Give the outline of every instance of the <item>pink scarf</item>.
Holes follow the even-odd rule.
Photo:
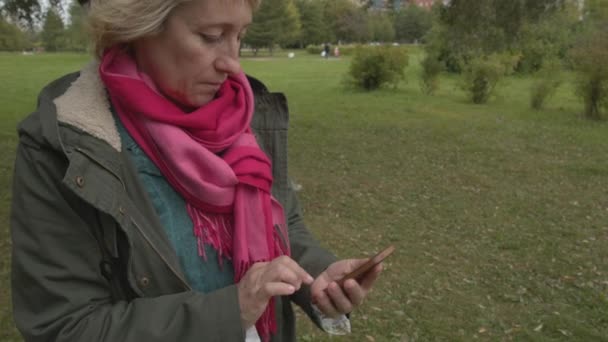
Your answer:
[[[253,93],[244,73],[232,75],[223,83],[214,100],[190,113],[186,113],[177,105],[161,95],[147,75],[139,72],[133,58],[121,47],[113,47],[104,54],[99,70],[101,78],[107,89],[112,103],[122,123],[136,142],[160,170],[167,180],[186,200],[188,212],[194,224],[194,234],[197,239],[200,255],[205,258],[203,244],[211,244],[220,255],[232,259],[235,273],[235,282],[239,282],[251,265],[256,262],[269,261],[281,255],[290,255],[289,246],[282,243],[275,226],[279,228],[283,237],[287,238],[285,219],[281,206],[270,194],[272,179],[271,163],[258,145],[250,129],[250,124],[253,114]],[[259,334],[265,341],[277,330],[272,299],[256,325]]]

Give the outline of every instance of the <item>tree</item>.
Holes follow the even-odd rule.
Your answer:
[[[65,47],[64,24],[60,16],[55,9],[49,8],[45,16],[43,27],[41,34],[41,38],[44,48],[48,51],[57,51],[62,49]]]
[[[27,48],[27,40],[23,32],[15,25],[5,20],[4,18],[0,17],[0,51],[18,51]]]
[[[502,12],[498,13],[493,0],[453,0],[440,12],[439,21],[448,28],[444,33],[448,34],[448,39],[452,45],[452,49],[461,52],[471,51],[474,55],[484,51],[488,53],[504,48],[504,34],[500,28],[496,24],[496,19],[497,15],[504,15],[508,12]]]
[[[577,94],[583,99],[585,106],[585,117],[598,120],[606,117],[608,110],[608,65],[606,62],[608,59],[608,24],[604,24],[591,34],[580,40],[573,49],[571,53],[571,57],[574,69],[577,75]]]
[[[299,41],[301,48],[311,44],[320,44],[330,40],[328,28],[323,16],[323,4],[318,0],[297,0],[296,5],[300,14],[301,26]]]
[[[368,41],[372,38],[368,23],[368,14],[365,7],[361,7],[352,1],[348,0],[323,0],[324,15],[325,19],[329,26],[332,40],[336,40],[346,42],[359,42]]]
[[[281,35],[278,41],[280,45],[286,45],[294,43],[298,39],[300,35],[301,29],[301,21],[299,12],[294,0],[284,0],[281,2],[285,4],[285,9],[284,16],[281,21],[280,24],[283,30]]]
[[[84,17],[85,13],[84,10],[77,0],[73,0],[69,8],[70,23],[66,29],[65,33],[66,45],[66,49],[74,51],[86,51],[87,47],[88,41],[85,28]]]
[[[340,28],[336,33],[336,36],[338,40],[350,42],[363,42],[370,41],[372,37],[369,24],[369,16],[367,12],[357,9],[340,18],[337,22]]]
[[[549,14],[562,10],[569,1],[565,0],[511,0],[507,1],[501,0],[451,0],[440,17],[443,23],[449,26],[455,35],[466,35],[468,40],[472,37],[478,37],[480,47],[487,49],[508,47],[515,42],[522,27],[525,22],[534,22]],[[501,38],[497,42],[496,38]]]
[[[481,56],[508,51],[512,53],[517,53],[522,50],[521,42],[527,39],[526,35],[531,34],[537,37],[548,37],[560,30],[567,29],[570,22],[563,22],[547,27],[553,30],[549,35],[545,34],[545,27],[535,26],[538,22],[544,22],[547,18],[570,9],[573,0],[452,0],[447,4],[439,9],[437,23],[440,27],[434,31],[432,37],[440,42],[432,45],[441,49],[434,52],[446,65],[449,71],[461,71],[468,62],[477,56]],[[533,37],[532,42],[537,45],[539,40]]]
[[[523,3],[519,6],[523,6],[524,9],[523,14],[527,20],[531,20],[532,21],[540,19],[543,16],[561,10],[566,6],[579,1],[577,0],[523,0],[519,0],[514,3]]]
[[[332,40],[344,41],[347,42],[366,41],[370,39],[370,35],[368,29],[367,14],[364,8],[360,7],[356,4],[349,0],[323,0],[323,11],[325,20],[328,24]]]
[[[274,46],[278,44],[282,45],[294,42],[298,37],[301,27],[299,14],[293,0],[264,0],[255,14],[253,22],[249,28],[246,36],[244,42],[256,49],[265,47],[269,48],[272,54]]]
[[[545,15],[538,20],[525,22],[520,29],[519,40],[517,44],[513,44],[521,53],[521,59],[518,66],[518,71],[523,72],[534,72],[542,69],[545,60],[563,59],[566,55],[574,38],[574,28],[578,21],[577,11],[565,9],[564,10]]]
[[[28,27],[32,29],[36,23],[40,21],[41,13],[41,7],[38,0],[5,0],[0,2],[0,7],[4,15],[9,18],[14,22],[24,27]]]
[[[395,36],[395,30],[392,21],[387,14],[383,13],[369,13],[369,28],[371,35],[371,40],[378,42],[390,42],[394,40]]]
[[[432,13],[418,6],[410,5],[396,13],[394,21],[395,31],[397,40],[404,42],[409,42],[422,41],[423,38],[432,27]]]

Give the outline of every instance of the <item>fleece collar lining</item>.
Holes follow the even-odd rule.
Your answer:
[[[71,85],[64,94],[54,100],[55,105],[57,109],[57,117],[59,122],[66,123],[106,142],[116,150],[121,152],[121,141],[105,88],[99,76],[98,72],[99,62],[92,62],[81,70],[79,78],[75,81]]]

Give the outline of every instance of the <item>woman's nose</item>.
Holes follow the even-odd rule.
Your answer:
[[[241,70],[240,61],[239,63],[238,57],[222,56],[215,59],[214,65],[217,71],[230,75],[239,73]]]
[[[225,45],[224,51],[222,51],[221,56],[216,57],[215,65],[216,69],[221,72],[229,74],[234,74],[240,72],[241,70],[239,59],[240,41],[235,41]]]

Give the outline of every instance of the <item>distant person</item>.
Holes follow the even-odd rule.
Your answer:
[[[295,341],[295,317],[291,303],[299,305],[318,326],[330,333],[349,332],[350,322],[346,315],[361,304],[383,268],[380,264],[357,280],[351,278],[341,285],[336,281],[366,261],[362,259],[339,260],[321,246],[304,225],[296,194],[287,175],[287,106],[282,94],[270,93],[261,82],[245,75],[238,60],[239,45],[260,1],[192,0],[93,0],[86,7],[96,59],[80,71],[57,79],[41,90],[37,110],[20,124],[13,183],[11,222],[12,252],[12,286],[14,319],[25,341],[118,341],[129,342],[274,341]]]
[[[340,57],[340,51],[338,46],[335,46],[334,51],[334,56],[336,57]]]
[[[330,50],[330,46],[329,43],[324,43],[323,52],[324,52],[323,56],[326,58],[329,58],[331,49]]]

